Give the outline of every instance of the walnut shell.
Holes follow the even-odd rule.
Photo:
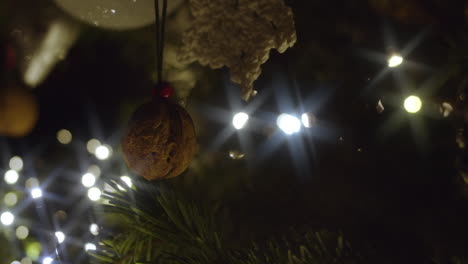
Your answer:
[[[187,169],[197,150],[196,136],[193,122],[190,116],[184,108],[163,98],[158,98],[139,107],[132,116],[127,129],[122,140],[122,148],[127,165],[136,172],[148,180],[156,180],[174,177],[178,176]]]

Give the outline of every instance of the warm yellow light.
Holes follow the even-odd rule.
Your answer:
[[[19,172],[20,171],[23,169],[23,162],[22,158],[18,156],[15,156],[11,158],[9,162],[9,165],[11,169]]]
[[[4,198],[4,202],[7,206],[11,207],[15,205],[18,201],[18,197],[17,197],[16,193],[10,192],[11,193],[7,193]]]
[[[29,234],[29,229],[27,227],[23,226],[19,226],[16,230],[16,235],[18,239],[23,240],[27,238]]]
[[[72,140],[72,135],[70,131],[66,129],[62,129],[57,132],[57,140],[62,144],[69,144]]]
[[[407,112],[412,113],[416,113],[420,111],[422,107],[422,102],[420,98],[416,96],[412,95],[412,96],[407,97],[404,102],[404,107]]]
[[[388,66],[392,68],[400,66],[403,63],[404,59],[400,55],[394,54],[388,60]]]

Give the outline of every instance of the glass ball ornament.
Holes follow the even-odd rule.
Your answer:
[[[121,143],[125,161],[130,168],[143,177],[148,180],[157,180],[175,177],[179,175],[187,169],[191,162],[197,150],[196,136],[193,122],[187,111],[182,107],[177,104],[173,103],[168,99],[160,97],[155,97],[151,102],[144,104],[137,109],[133,115],[130,121]]]
[[[154,0],[68,0],[54,0],[59,7],[72,16],[84,22],[104,29],[121,30],[130,30],[146,26],[155,22],[155,15]],[[176,10],[183,1],[184,0],[168,0],[167,15],[169,15]]]

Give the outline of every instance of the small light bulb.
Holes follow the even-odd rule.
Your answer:
[[[39,188],[35,188],[31,190],[31,195],[33,199],[37,199],[41,197],[42,197],[43,194],[41,189]]]
[[[86,146],[89,153],[94,154],[95,154],[96,149],[100,146],[101,146],[101,142],[99,140],[95,139],[91,139],[87,142],[87,146]]]
[[[18,239],[23,240],[27,238],[29,234],[29,229],[27,227],[23,226],[19,226],[16,230],[16,235]]]
[[[60,143],[65,145],[71,143],[72,139],[72,135],[70,131],[66,129],[62,129],[57,132],[57,139]]]
[[[287,135],[291,135],[300,131],[301,129],[301,122],[297,117],[287,114],[281,114],[277,119],[277,124],[280,129]]]
[[[11,262],[11,264],[22,264],[20,262],[15,260],[16,261]]]
[[[232,122],[233,126],[238,130],[243,129],[247,123],[249,119],[249,115],[243,112],[241,112],[234,115]]]
[[[6,194],[4,198],[4,202],[7,206],[11,207],[15,205],[18,201],[18,197],[16,193],[10,192]]]
[[[84,248],[86,252],[87,251],[91,251],[89,250],[95,251],[97,248],[95,244],[91,243],[86,243]]]
[[[8,226],[12,224],[13,224],[14,220],[15,220],[15,216],[10,212],[3,212],[0,216],[0,221],[3,225]]]
[[[53,262],[53,258],[49,257],[45,257],[42,261],[42,264],[52,264]]]
[[[420,98],[416,96],[412,95],[412,96],[407,97],[404,102],[404,107],[407,112],[412,113],[416,113],[420,111],[422,107],[422,102]]]
[[[392,68],[400,66],[403,63],[404,59],[400,55],[394,54],[388,60],[388,66]]]
[[[11,158],[9,162],[9,165],[11,169],[16,171],[18,172],[22,170],[23,168],[23,162],[22,158],[18,156],[15,156]]]
[[[57,231],[56,233],[55,231],[55,235],[59,244],[64,242],[64,241],[66,237],[64,233],[60,231]]]
[[[96,223],[92,223],[90,226],[90,230],[89,228],[91,234],[95,236],[97,236],[99,233],[99,227]]]
[[[93,187],[96,181],[96,177],[91,173],[85,173],[82,177],[82,185],[88,188]]]
[[[98,147],[97,147],[95,152],[95,156],[100,160],[105,160],[109,158],[111,153],[110,148],[108,146],[102,145]]]
[[[19,175],[17,171],[13,170],[7,170],[9,171],[5,172],[4,179],[6,183],[11,185],[16,183],[18,181],[19,177]]]
[[[88,196],[90,200],[95,201],[99,200],[101,196],[101,191],[100,189],[96,187],[93,187],[88,190]]]

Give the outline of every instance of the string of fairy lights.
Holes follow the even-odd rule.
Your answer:
[[[309,128],[313,126],[315,119],[314,115],[310,113],[302,113],[301,116],[289,113],[282,113],[276,118],[276,123],[277,127],[287,135],[292,135],[297,133],[301,131],[302,127]],[[409,95],[403,102],[403,106],[405,110],[409,113],[413,114],[417,113],[421,110],[422,106],[422,100],[416,95]],[[249,115],[244,112],[239,112],[234,115],[232,120],[232,124],[236,130],[240,130],[244,128],[248,123],[249,119]],[[388,59],[388,68],[395,68],[401,66],[404,62],[403,56],[396,54],[392,54]],[[382,103],[379,101],[380,108],[383,109]]]
[[[44,199],[44,191],[38,179],[33,177],[29,178],[24,182],[25,189],[18,185],[23,173],[24,162],[22,157],[18,156],[14,156],[9,159],[9,168],[4,174],[4,182],[11,187],[11,191],[6,192],[3,197],[3,205],[1,205],[0,218],[0,223],[5,231],[10,231],[19,240],[25,240],[30,237],[31,227],[25,224],[20,224],[17,217],[21,212],[15,210],[15,206],[20,208],[20,201],[21,197],[32,199],[32,201],[38,201]],[[47,250],[42,250],[39,242],[30,243],[26,246],[25,255],[21,260],[12,261],[11,264],[30,264],[38,262],[44,264],[61,263],[59,257],[58,246],[67,240],[67,234],[61,230],[55,230],[53,234],[57,248],[53,254],[47,254]],[[81,177],[81,183],[85,188],[87,198],[92,202],[104,202],[101,197],[103,191],[97,186],[98,180],[101,175],[101,168],[97,165],[89,165],[88,170]],[[86,145],[87,151],[100,161],[108,160],[113,155],[112,146],[102,143],[96,139],[90,139]],[[67,145],[71,143],[73,138],[72,133],[66,129],[62,129],[57,132],[56,139],[60,144]],[[99,224],[91,222],[89,225],[89,233],[93,236],[98,236],[100,232]],[[82,248],[85,252],[97,250],[97,245],[92,242],[84,242]],[[120,177],[129,187],[133,186],[131,178],[125,174]],[[102,189],[108,192],[112,192],[115,190],[105,183]],[[118,186],[120,190],[124,190],[122,187]]]
[[[4,227],[14,231],[15,236],[19,240],[24,240],[30,236],[30,227],[23,224],[16,224],[16,217],[13,208],[18,205],[20,198],[17,191],[22,189],[15,187],[16,191],[10,191],[4,194],[2,208],[8,208],[0,212],[0,222]],[[315,116],[310,113],[307,112],[299,114],[287,113],[282,113],[277,116],[276,125],[285,135],[290,136],[301,132],[302,128],[310,128],[314,126],[316,122]],[[98,187],[97,184],[101,175],[101,168],[97,165],[91,164],[81,177],[81,183],[86,191],[85,195],[92,202],[102,202],[101,196],[103,191],[114,191],[111,187],[104,184],[103,188]],[[9,161],[9,168],[4,174],[4,182],[9,186],[13,186],[17,185],[20,179],[24,165],[23,159],[19,156],[12,156]],[[113,154],[113,150],[111,146],[93,138],[86,142],[86,147],[87,151],[100,161],[104,161],[110,158]],[[51,255],[36,250],[32,255],[33,250],[29,250],[24,258],[11,262],[11,264],[29,264],[34,262],[39,262],[43,264],[51,264],[58,260],[58,251]],[[35,178],[30,178],[24,181],[26,193],[32,200],[39,200],[43,198],[44,192],[39,181]],[[416,114],[422,109],[423,105],[422,100],[416,95],[411,95],[403,99],[402,106],[409,114]],[[244,112],[238,112],[233,115],[232,120],[232,126],[237,130],[242,130],[248,125],[250,117],[248,113]],[[72,133],[68,129],[63,129],[57,132],[56,139],[61,144],[67,145],[71,143],[73,139]],[[396,54],[388,57],[388,68],[395,68],[400,66],[405,62],[402,56]],[[61,230],[56,230],[54,234],[58,246],[67,240],[67,234]],[[89,222],[89,233],[94,236],[99,235],[100,229],[98,223]],[[96,250],[97,246],[92,242],[84,242],[81,248],[86,252]],[[244,153],[240,151],[230,151],[229,156],[233,159],[240,159],[244,157]],[[132,188],[132,178],[126,175],[120,175],[121,180]],[[453,109],[449,103],[444,109],[444,116]],[[378,106],[378,110],[383,111],[384,107],[379,100]]]

